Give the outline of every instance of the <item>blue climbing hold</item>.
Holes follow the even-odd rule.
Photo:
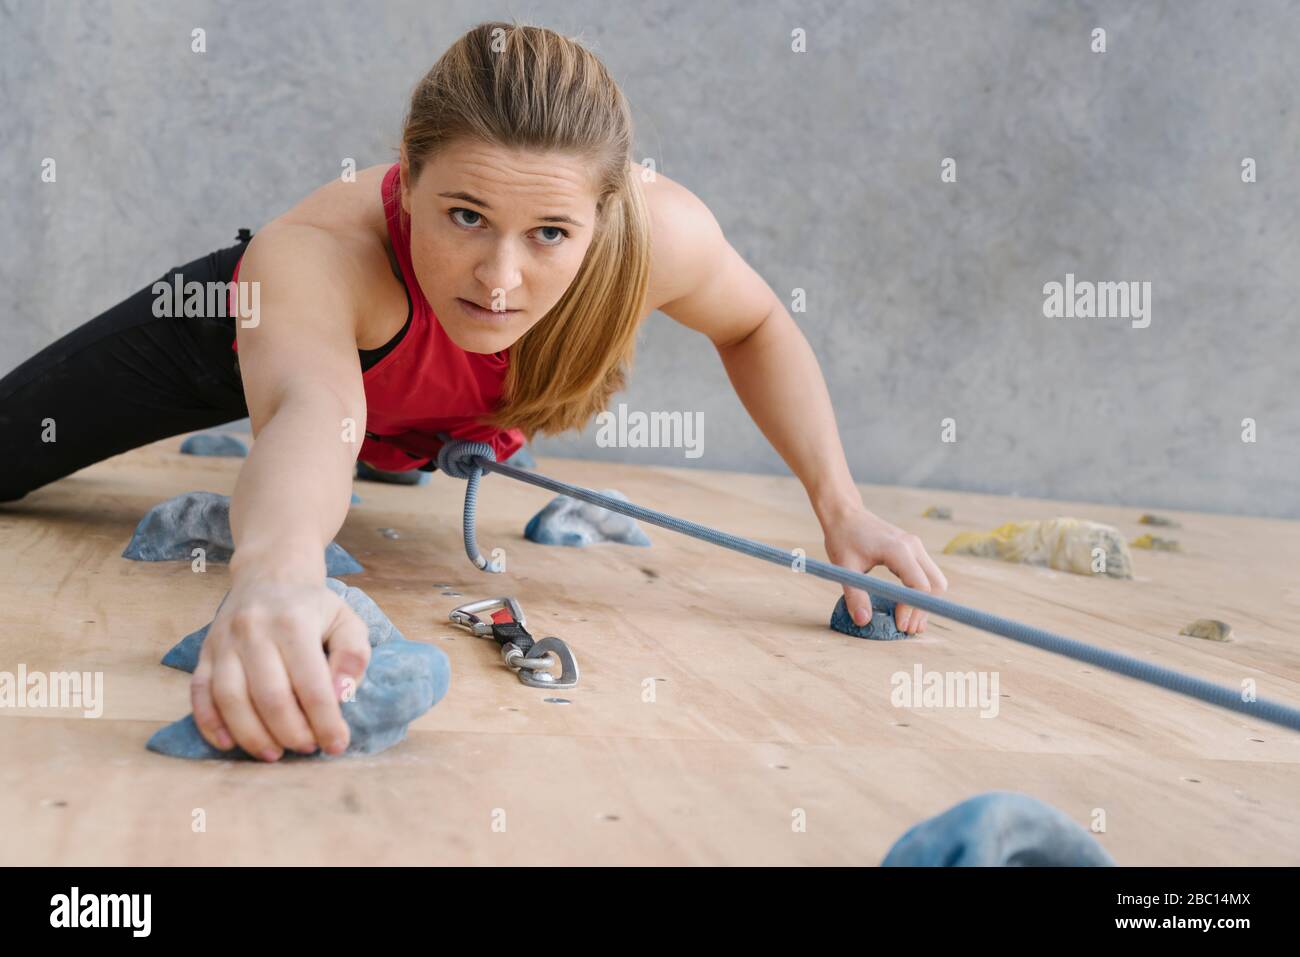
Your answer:
[[[353,700],[341,703],[342,714],[350,729],[350,742],[343,755],[373,754],[391,747],[404,739],[410,722],[426,712],[444,696],[449,686],[450,668],[447,656],[434,646],[402,639],[395,639],[373,650],[364,680],[357,688]],[[254,760],[240,747],[223,752],[207,743],[190,714],[156,731],[146,743],[148,749],[165,755],[193,759]],[[334,756],[318,751],[312,756],[286,750],[285,757],[329,758]]]
[[[534,469],[536,465],[535,461],[527,445],[523,446],[507,459],[504,464],[519,468]]]
[[[242,441],[231,436],[222,434],[202,433],[187,437],[180,446],[180,453],[185,454],[204,456],[247,457],[248,449]]]
[[[355,493],[351,494],[350,504],[358,504],[362,502],[361,497]]]
[[[230,501],[227,496],[204,491],[181,493],[151,508],[140,521],[122,554],[124,558],[141,561],[193,560],[193,548],[203,548],[205,561],[227,563],[235,550],[229,522]],[[336,543],[331,542],[325,549],[326,575],[337,576],[358,573],[365,570],[352,556]]]
[[[854,624],[852,617],[848,612],[844,596],[841,595],[833,611],[830,621],[830,627],[836,631],[860,638],[885,641],[909,638],[907,633],[898,630],[895,620],[895,601],[875,595],[871,595],[872,613],[871,621],[860,627]]]
[[[329,577],[324,584],[342,597],[367,625],[372,654],[364,679],[357,688],[353,700],[340,704],[351,733],[349,746],[344,754],[370,754],[385,750],[404,739],[409,723],[433,707],[447,692],[450,680],[450,659],[435,646],[407,640],[365,592]],[[156,731],[145,746],[158,753],[192,759],[252,760],[238,747],[228,752],[213,748],[200,733],[191,714]],[[209,625],[187,636],[164,657],[163,664],[193,672]],[[294,752],[286,751],[285,757],[302,757]],[[332,757],[318,751],[312,758]]]
[[[941,867],[968,866],[1115,866],[1115,862],[1087,830],[1056,808],[1036,798],[1017,792],[991,791],[966,800],[938,815],[913,826],[898,839],[882,862],[882,866],[918,866]]]
[[[538,544],[583,547],[599,542],[612,542],[647,547],[651,545],[650,539],[631,517],[561,494],[531,518],[524,531],[525,538]],[[627,502],[626,496],[617,490],[604,489],[600,493]]]

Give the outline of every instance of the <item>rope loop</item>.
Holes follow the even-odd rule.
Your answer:
[[[438,469],[451,477],[467,480],[482,468],[474,459],[483,458],[495,462],[496,458],[493,446],[484,442],[461,440],[453,440],[442,446],[438,453],[436,461]]]

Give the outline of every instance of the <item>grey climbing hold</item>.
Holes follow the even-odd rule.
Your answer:
[[[582,547],[599,542],[612,542],[647,547],[651,545],[649,538],[631,517],[561,494],[531,518],[523,532],[527,539],[541,544]],[[627,497],[615,489],[602,489],[601,494],[627,502]]]
[[[407,640],[364,591],[329,577],[324,584],[342,597],[367,625],[372,654],[364,679],[357,688],[353,700],[341,703],[342,714],[351,731],[350,742],[344,754],[374,754],[403,741],[409,724],[444,697],[450,683],[450,663],[445,653],[431,645]],[[190,714],[158,730],[146,744],[154,752],[192,759],[253,760],[239,747],[227,752],[212,747],[201,735]],[[164,658],[163,663],[189,672],[197,666],[198,654],[209,625],[183,638]],[[311,758],[333,757],[318,751]],[[305,757],[287,750],[285,757]]]
[[[431,473],[417,469],[398,471],[383,470],[372,468],[359,460],[356,464],[355,478],[364,480],[403,485],[416,485],[423,486],[431,480]]]
[[[207,456],[248,457],[248,449],[242,441],[231,436],[222,434],[203,433],[187,437],[180,446],[180,453],[185,454]]]
[[[855,625],[846,605],[845,599],[842,594],[834,607],[829,626],[839,632],[860,638],[885,641],[905,639],[909,637],[907,633],[898,630],[895,620],[895,602],[883,597],[871,595],[872,617],[870,622],[863,626]]]
[[[203,548],[206,561],[226,563],[235,550],[229,520],[230,499],[226,496],[205,491],[181,493],[151,508],[140,521],[122,554],[124,558],[142,561],[193,560],[193,548]],[[365,569],[340,546],[332,542],[325,548],[326,574],[334,576],[358,573]]]
[[[370,597],[362,590],[331,577],[325,579],[325,586],[345,600],[367,627],[369,640],[372,648],[394,639],[404,639],[403,635]],[[161,661],[163,665],[192,673],[197,666],[202,643],[205,639],[211,623],[187,635],[167,652]]]
[[[980,794],[910,828],[892,845],[881,866],[924,866],[941,867],[964,866],[1115,866],[1115,861],[1087,830],[1057,809],[1036,798],[1018,792],[996,791]]]

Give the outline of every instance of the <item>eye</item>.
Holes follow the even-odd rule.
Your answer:
[[[543,226],[539,230],[553,230],[560,235],[553,241],[545,241],[542,245],[551,246],[556,246],[569,237],[569,232],[559,227],[551,226]]]
[[[456,213],[464,213],[481,219],[481,215],[475,211],[463,208],[453,208],[449,214],[454,222],[466,228],[473,228],[477,225],[477,221],[475,222],[466,223],[456,219]]]

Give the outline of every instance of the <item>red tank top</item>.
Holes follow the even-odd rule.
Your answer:
[[[362,375],[367,407],[367,430],[358,458],[378,469],[398,471],[411,470],[435,458],[443,443],[435,435],[444,431],[456,438],[487,442],[493,446],[497,461],[503,461],[524,445],[525,437],[518,429],[500,429],[478,423],[478,418],[498,408],[509,363],[508,350],[492,354],[470,353],[456,346],[444,331],[418,283],[411,263],[409,227],[402,221],[398,189],[401,166],[395,163],[383,177],[382,192],[389,237],[410,296],[412,315],[403,339]],[[234,302],[239,263],[232,279],[230,315],[235,315]]]

